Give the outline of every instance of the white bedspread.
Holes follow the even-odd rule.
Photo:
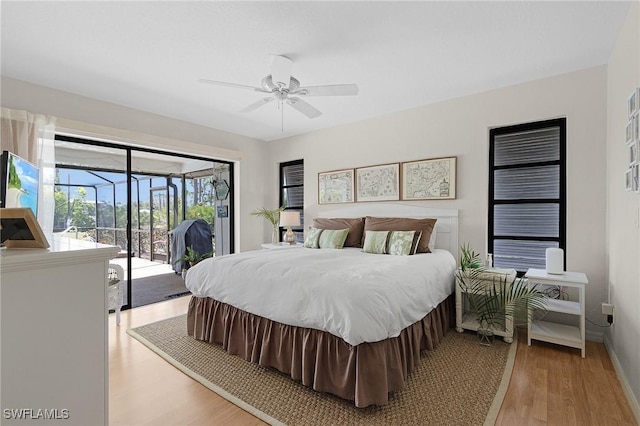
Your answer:
[[[195,296],[212,298],[253,314],[289,325],[323,330],[340,337],[353,346],[366,342],[374,342],[398,336],[401,330],[421,319],[453,292],[456,263],[452,254],[444,250],[436,250],[432,253],[408,256],[379,255],[363,253],[361,249],[347,248],[341,250],[293,248],[285,249],[251,251],[208,259],[191,268],[186,276],[186,286]]]

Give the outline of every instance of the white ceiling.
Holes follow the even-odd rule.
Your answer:
[[[606,63],[629,7],[629,2],[480,2],[257,2],[155,1],[133,2],[57,1],[31,2],[2,0],[1,6],[1,75],[264,140],[271,140],[321,129],[418,106]],[[263,96],[257,92],[198,83],[199,77],[255,86],[269,73],[267,54],[288,55],[294,62],[292,74],[305,86],[348,83],[358,83],[361,92],[356,97],[307,97],[307,101],[324,113],[319,118],[309,119],[285,104],[283,118],[275,101],[251,113],[237,112]]]

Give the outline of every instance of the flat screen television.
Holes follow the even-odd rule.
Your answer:
[[[1,159],[0,207],[5,208],[30,208],[36,218],[37,216],[39,184],[39,171],[38,167],[9,151],[3,151]]]

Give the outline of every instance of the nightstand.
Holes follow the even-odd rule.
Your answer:
[[[536,285],[544,287],[549,286],[570,287],[578,289],[578,301],[572,301],[549,298],[546,304],[546,311],[572,315],[578,317],[578,326],[575,326],[540,320],[536,321],[530,318],[528,322],[528,343],[530,347],[532,339],[581,349],[581,356],[585,358],[585,289],[588,282],[586,275],[580,272],[565,272],[561,274],[548,274],[545,270],[535,269],[529,269],[525,275],[529,287]]]
[[[467,302],[465,303],[466,293],[460,284],[458,278],[456,278],[455,294],[456,316],[456,331],[461,332],[468,330],[477,331],[479,324],[477,319],[477,315],[472,312],[468,311]],[[483,285],[490,286],[497,282],[506,281],[510,285],[515,279],[517,274],[515,270],[492,268],[489,268],[479,274],[476,279],[481,280]],[[505,314],[504,321],[504,328],[492,330],[495,335],[503,337],[505,342],[512,343],[514,331],[513,326],[513,317]]]
[[[261,244],[262,249],[281,249],[298,248],[303,247],[303,243],[290,244],[281,242],[276,244],[272,243],[265,243]]]

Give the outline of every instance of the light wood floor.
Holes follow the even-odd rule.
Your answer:
[[[110,425],[261,425],[266,424],[225,400],[179,371],[127,334],[127,329],[186,313],[189,297],[176,299],[123,312],[121,325],[117,328],[114,315],[109,315],[109,377],[109,406]],[[586,359],[582,359],[578,350],[536,342],[529,348],[525,338],[520,338],[513,374],[496,425],[637,425],[603,344],[588,342]]]

